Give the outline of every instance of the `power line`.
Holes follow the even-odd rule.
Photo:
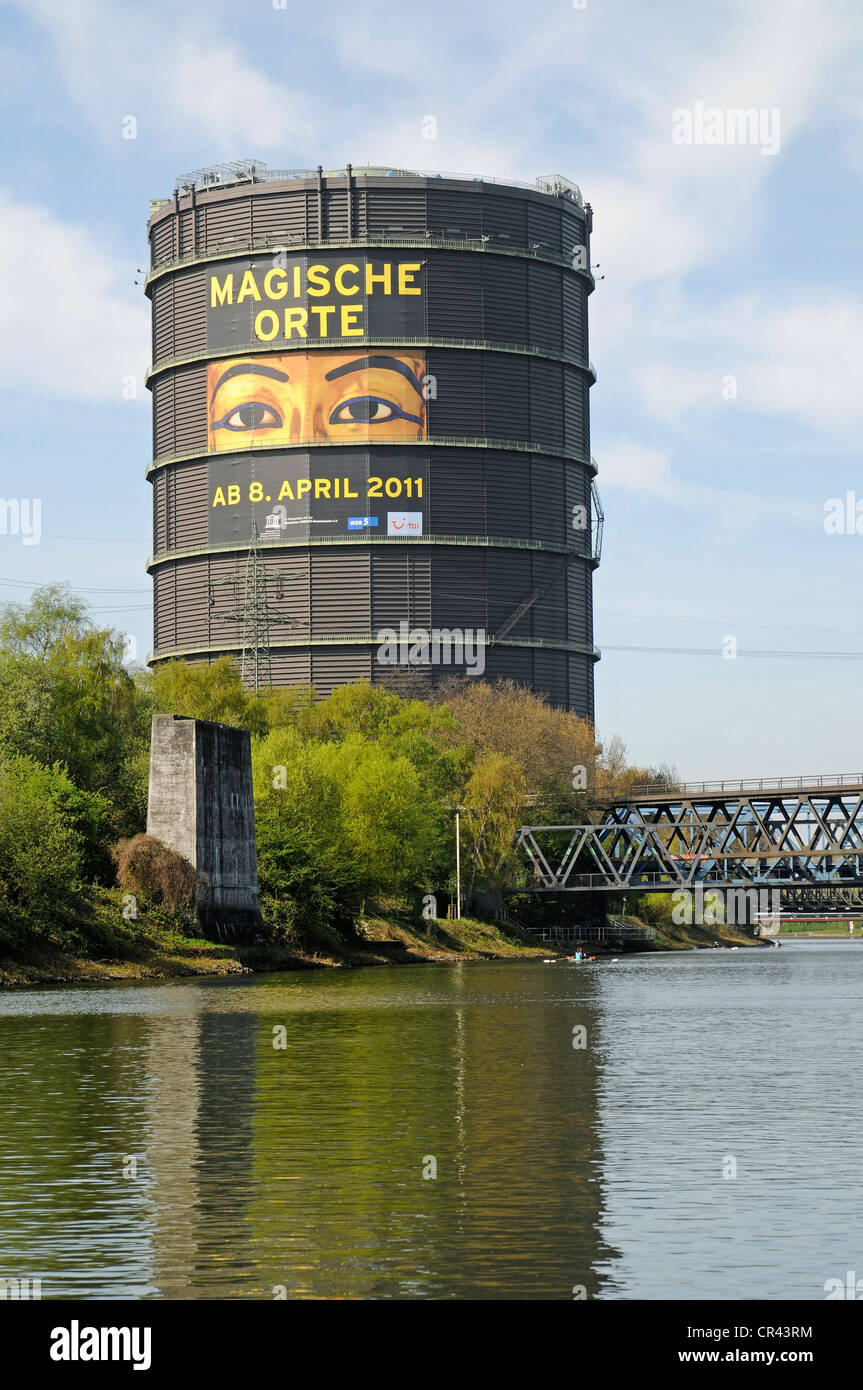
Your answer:
[[[68,593],[99,593],[122,594],[150,594],[149,590],[141,588],[121,588],[80,586],[82,587],[74,589],[68,587]],[[45,581],[29,581],[0,577],[0,584],[15,587],[20,587],[33,589],[47,587]],[[61,587],[67,588],[64,582]]]
[[[149,545],[148,537],[125,537],[110,535],[104,535],[96,537],[62,535],[55,533],[42,532],[42,537],[48,539],[60,539],[66,541],[79,541],[93,543],[100,543],[104,541],[108,541],[131,544]]]
[[[769,630],[795,632],[821,633],[839,635],[845,634],[858,636],[863,634],[863,629],[854,629],[814,627],[805,627],[793,625],[762,624],[738,622],[731,619],[717,619],[706,617],[690,618],[668,615],[627,613],[597,608],[595,613],[629,619],[636,621],[674,622],[722,626],[733,629]]]
[[[854,652],[804,651],[789,651],[773,649],[764,650],[738,650],[735,657],[745,657],[797,659],[863,660],[863,651]],[[725,657],[721,647],[664,647],[600,644],[600,650],[633,653],[646,653],[670,655],[683,655]],[[727,656],[727,660],[736,659]]]

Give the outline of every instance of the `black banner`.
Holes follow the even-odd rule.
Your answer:
[[[425,330],[425,265],[419,252],[396,257],[367,256],[349,251],[339,254],[292,254],[285,252],[218,263],[208,268],[206,283],[207,349],[220,352],[249,344],[296,345],[307,342],[339,340],[349,344],[371,337],[384,338],[423,337]]]
[[[370,457],[368,450],[355,449],[267,452],[244,457],[211,457],[208,466],[208,543],[247,543],[255,527],[265,539],[307,539],[354,536],[417,538],[427,533],[429,482],[426,450],[387,450]]]
[[[373,1325],[389,1332],[394,1326],[423,1335],[433,1319],[448,1332],[478,1327],[485,1340],[502,1358],[513,1316],[507,1302],[518,1301],[523,1331],[537,1341],[546,1336],[551,1307],[572,1340],[579,1342],[581,1369],[600,1375],[684,1372],[687,1383],[699,1383],[700,1373],[713,1367],[727,1380],[730,1370],[764,1369],[752,1379],[768,1384],[771,1371],[791,1367],[820,1382],[847,1375],[860,1340],[858,1310],[820,1302],[629,1302],[613,1300],[561,1303],[532,1302],[528,1290],[524,1300],[395,1300],[367,1298],[353,1302],[299,1301],[74,1301],[8,1304],[3,1310],[7,1346],[14,1347],[18,1372],[58,1382],[115,1383],[128,1377],[133,1385],[148,1374],[163,1381],[166,1371],[224,1379],[249,1376],[252,1354],[260,1365],[283,1352],[297,1331],[300,1315],[306,1338],[316,1330],[331,1337],[333,1321],[348,1338]],[[452,1351],[432,1352],[430,1372],[451,1373]],[[348,1372],[346,1350],[327,1357],[337,1374]]]

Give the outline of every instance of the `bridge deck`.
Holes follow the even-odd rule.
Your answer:
[[[863,792],[863,773],[729,780],[680,783],[670,787],[667,783],[637,784],[619,790],[608,796],[608,804],[615,805],[674,803],[682,801],[723,800],[730,798],[766,796],[784,796],[796,793],[816,796],[842,791]]]

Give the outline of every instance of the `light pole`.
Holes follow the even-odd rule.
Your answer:
[[[461,887],[460,864],[460,811],[456,808],[456,867],[457,887],[456,920],[460,920],[461,912]]]

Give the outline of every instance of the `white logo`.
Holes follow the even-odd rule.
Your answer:
[[[462,629],[411,629],[406,620],[401,620],[398,633],[392,628],[381,628],[377,634],[378,645],[376,659],[380,665],[409,665],[413,666],[464,665],[469,676],[482,675],[485,669],[485,653],[488,640],[484,630]]]
[[[80,1326],[79,1320],[72,1320],[69,1328],[58,1326],[51,1331],[52,1343],[49,1356],[56,1361],[133,1361],[133,1370],[148,1370],[151,1364],[151,1328],[145,1328]]]
[[[423,517],[421,512],[395,512],[389,511],[387,515],[387,534],[398,536],[423,534]]]

